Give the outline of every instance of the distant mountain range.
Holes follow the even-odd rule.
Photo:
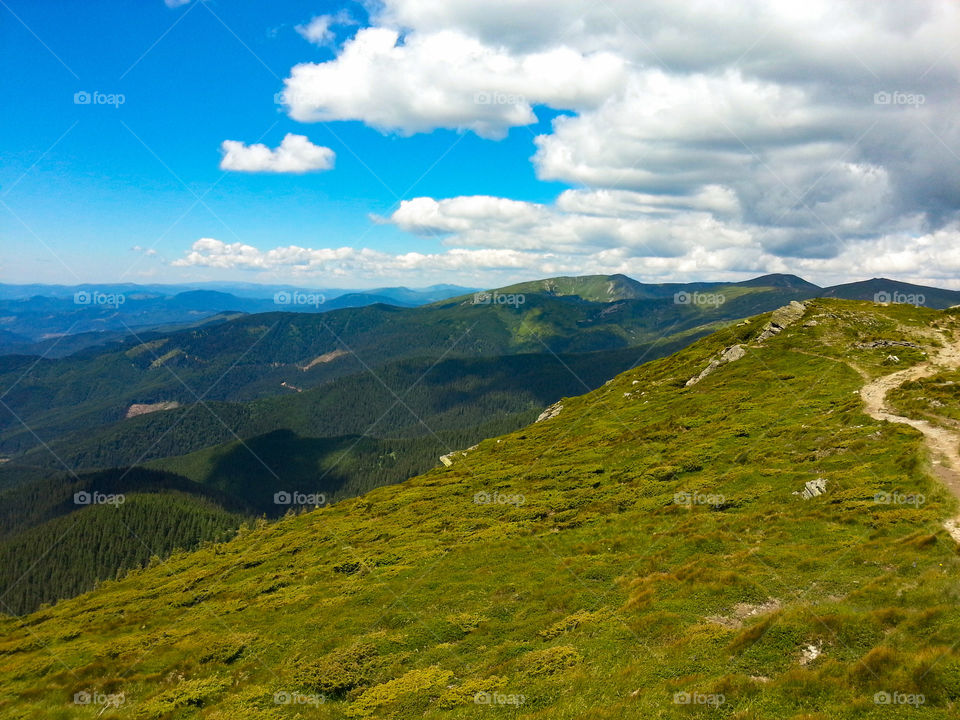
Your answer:
[[[401,307],[414,307],[469,292],[470,288],[451,285],[437,285],[420,289],[392,287],[369,290],[312,289],[281,285],[267,285],[210,283],[202,285],[147,285],[123,284],[61,286],[51,285],[0,285],[0,354],[39,354],[49,357],[63,357],[83,348],[117,339],[130,333],[176,325],[186,327],[231,313],[259,313],[279,310],[313,313],[380,303]]]
[[[676,293],[717,292],[734,288],[756,288],[765,287],[793,291],[808,298],[821,297],[877,301],[888,295],[891,301],[897,300],[938,309],[960,304],[960,291],[923,286],[882,278],[824,287],[813,284],[795,275],[783,274],[770,274],[739,282],[705,282],[645,284],[621,274],[610,275],[559,277],[516,284],[500,289],[500,293],[544,293],[557,296],[576,296],[586,300],[601,302],[629,299],[653,299],[670,297]]]
[[[304,313],[321,313],[339,309],[381,304],[399,307],[415,307],[467,296],[476,289],[444,284],[417,289],[390,287],[368,290],[314,289],[284,285],[260,285],[249,283],[208,283],[177,285],[120,284],[66,286],[33,284],[0,286],[0,355],[19,354],[65,357],[81,349],[113,341],[135,332],[158,331],[219,321],[237,313],[255,314],[279,310]],[[871,300],[884,293],[893,298],[922,299],[918,304],[941,308],[960,303],[960,292],[904,283],[881,278],[823,288],[792,275],[772,274],[741,282],[708,282],[645,284],[621,274],[554,278],[514,284],[494,291],[503,295],[536,294],[560,297],[573,296],[592,302],[665,299],[679,293],[692,293],[691,302],[697,302],[696,293],[743,293],[743,289],[765,287],[794,292],[800,298],[825,297]]]

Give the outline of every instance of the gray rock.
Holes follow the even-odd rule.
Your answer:
[[[812,498],[823,494],[826,490],[827,480],[823,478],[818,478],[814,480],[806,482],[803,490],[793,494],[799,494],[803,499],[808,500]]]
[[[557,402],[545,409],[538,417],[535,422],[539,422],[557,417],[563,408],[563,405],[559,402]]]
[[[685,385],[689,387],[697,383],[723,365],[741,358],[745,356],[746,352],[742,345],[737,344],[724,349],[718,358],[712,359],[705,369],[698,375],[688,380]]]
[[[916,349],[920,349],[920,345],[907,341],[885,340],[875,340],[870,342],[858,343],[854,346],[859,349],[868,349],[892,347],[908,347]]]
[[[757,342],[762,342],[778,334],[801,318],[806,310],[806,304],[796,301],[792,301],[787,305],[779,308],[772,313],[770,322],[765,326],[757,338]]]

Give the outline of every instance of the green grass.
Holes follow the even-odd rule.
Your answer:
[[[21,619],[2,619],[0,716],[15,718],[95,717],[101,708],[71,704],[75,692],[123,693],[125,703],[101,717],[156,718],[644,718],[953,718],[960,695],[958,560],[956,546],[939,526],[956,505],[928,474],[921,436],[907,427],[876,422],[862,413],[856,392],[863,379],[841,360],[878,331],[912,338],[911,328],[954,320],[940,312],[817,300],[803,320],[690,388],[683,385],[724,347],[756,337],[766,317],[724,329],[674,355],[627,372],[590,394],[565,400],[559,417],[489,440],[447,468],[324,509],[245,529],[232,542],[207,545]],[[874,504],[877,491],[922,491],[928,501],[917,508]],[[921,707],[874,704],[876,692],[924,695]],[[828,479],[827,494],[805,501],[793,493],[816,476]],[[714,497],[712,504],[677,504],[677,493]],[[723,704],[676,704],[677,692]],[[509,702],[500,706],[474,703],[477,692]],[[819,647],[821,656],[803,665],[804,647]],[[505,501],[477,504],[478,492]],[[278,706],[276,692],[297,701]],[[819,313],[818,326],[802,324]]]

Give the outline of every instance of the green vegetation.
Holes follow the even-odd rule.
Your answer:
[[[568,355],[522,354],[491,358],[421,358],[388,363],[375,370],[339,378],[306,392],[273,396],[246,403],[198,402],[177,409],[147,414],[91,431],[76,433],[38,448],[15,460],[8,472],[21,464],[59,468],[61,463],[84,469],[129,465],[189,453],[199,449],[287,429],[308,438],[331,438],[359,434],[377,437],[429,437],[435,440],[429,463],[412,474],[433,467],[437,456],[457,447],[470,445],[488,436],[508,432],[530,422],[542,408],[565,395],[580,393],[598,386],[611,377],[641,361],[661,357],[686,345],[701,332],[672,340],[610,351]],[[435,439],[434,427],[450,437],[450,446]]]
[[[118,573],[142,565],[155,556],[164,557],[175,549],[191,549],[204,541],[228,538],[255,508],[210,486],[204,487],[178,475],[139,468],[129,468],[85,473],[80,475],[54,474],[0,493],[0,606],[3,612],[20,614],[34,610],[42,603],[50,602],[88,590],[98,581],[116,577]]]
[[[162,494],[137,494],[125,497],[123,503],[91,506],[32,528],[0,544],[0,607],[7,613],[22,613],[47,603],[88,590],[98,581],[113,578],[127,570],[168,555],[176,549],[192,549],[204,541],[221,540],[232,537],[241,519],[208,502],[166,491]]]
[[[954,325],[955,317],[928,309],[816,300],[800,321],[761,344],[754,343],[767,317],[725,328],[677,353],[634,369],[587,395],[564,399],[559,416],[486,441],[446,467],[326,508],[243,529],[233,540],[180,554],[21,619],[0,619],[1,715],[19,718],[121,717],[136,718],[476,718],[505,715],[533,718],[838,718],[955,717],[960,695],[958,553],[940,523],[956,511],[955,502],[928,474],[921,435],[905,426],[876,422],[862,412],[857,391],[864,380],[845,362],[850,359],[873,373],[890,372],[879,352],[855,346],[882,337],[928,344],[921,333],[934,323]],[[684,385],[726,347],[745,342],[747,353],[691,386]],[[877,504],[875,494],[893,491],[923,493],[922,506]],[[119,707],[76,706],[71,699],[81,693],[121,696]],[[827,479],[826,494],[806,500],[795,493],[814,477]],[[875,694],[887,692],[892,704],[876,704]]]
[[[337,310],[321,314],[265,313],[171,333],[145,333],[106,348],[92,348],[56,361],[14,356],[0,357],[0,386],[8,389],[0,415],[0,452],[13,457],[52,439],[66,438],[75,444],[94,429],[123,421],[131,405],[163,402],[194,403],[243,402],[290,392],[289,385],[306,390],[343,377],[365,373],[402,360],[488,358],[525,353],[539,354],[544,368],[556,362],[552,354],[587,353],[646,345],[712,323],[773,309],[798,295],[796,290],[751,286],[748,292],[717,306],[673,303],[672,293],[652,299],[634,299],[611,303],[540,294],[529,294],[521,306],[474,304],[471,296],[414,309],[381,305]],[[224,441],[217,437],[203,446]]]

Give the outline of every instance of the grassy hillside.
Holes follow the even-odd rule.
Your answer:
[[[12,490],[0,493],[0,537],[16,548],[22,561],[10,568],[30,568],[30,579],[73,577],[72,555],[43,552],[33,541],[38,531],[31,528],[63,515],[85,511],[72,503],[72,493],[82,490],[109,492],[185,492],[198,499],[198,506],[185,514],[207,515],[210,500],[228,514],[233,528],[251,516],[279,517],[291,508],[275,502],[276,492],[322,494],[329,503],[412,477],[437,465],[439,456],[531,423],[548,403],[596,386],[637,362],[662,356],[689,342],[685,338],[624,350],[568,356],[520,355],[495,358],[402,361],[356,377],[343,378],[313,390],[241,404],[209,403],[139,416],[98,431],[81,432],[37,449],[3,468]],[[123,524],[109,522],[97,539],[112,548],[92,572],[80,575],[86,583],[51,580],[41,596],[25,580],[7,600],[8,608],[21,612],[35,609],[39,602],[65,598],[142,561],[143,544],[130,543]],[[172,521],[162,549],[193,547],[197,541],[189,526]],[[17,578],[0,575],[0,596]],[[83,468],[119,467],[105,472],[83,472]],[[70,527],[74,520],[65,518],[50,526]],[[63,470],[64,464],[81,473],[78,479]],[[137,464],[166,472],[150,474]],[[93,514],[105,520],[114,516]]]
[[[331,317],[366,348],[361,355],[334,333],[342,347],[292,364],[258,358],[248,367],[244,359],[260,351],[248,330],[260,328],[263,316],[235,318],[236,325],[144,338],[141,344],[106,353],[90,352],[58,362],[7,359],[11,429],[6,437],[15,445],[22,441],[36,446],[0,466],[0,488],[19,488],[34,497],[71,486],[70,472],[148,465],[222,493],[218,505],[238,524],[237,512],[278,517],[288,509],[273,502],[277,491],[308,490],[335,501],[414,476],[437,465],[439,456],[526,425],[558,398],[592,389],[623,370],[686,345],[730,313],[717,308],[685,307],[659,301],[656,308],[586,303],[577,299],[532,298],[528,309],[477,306],[456,303],[413,318],[390,307]],[[269,339],[271,357],[299,358],[328,321],[276,314],[287,325],[285,333]],[[463,338],[476,356],[431,345],[429,332],[443,328],[442,317],[457,322],[472,319]],[[70,555],[27,553],[32,577],[62,578],[72,573]],[[141,548],[131,546],[119,524],[107,526],[122,535],[102,542],[129,551],[108,553],[114,571],[140,562]],[[91,586],[95,579],[113,575],[108,564],[82,576],[86,583],[52,581],[44,600],[58,599]],[[241,397],[266,377],[284,377],[281,393],[243,402],[211,399],[219,392]],[[149,402],[173,401],[182,407],[122,419],[133,400]],[[41,522],[34,511],[0,527],[7,540]],[[0,518],[13,519],[20,511],[19,493],[0,494]],[[176,531],[162,547],[193,547],[195,537]],[[438,354],[394,360],[370,367],[366,361],[416,351]],[[190,386],[230,361],[229,365],[206,390]],[[608,346],[616,349],[591,352],[555,353],[548,343],[581,349]],[[20,611],[33,609],[40,595],[30,592],[11,606]],[[635,343],[635,337],[654,337],[656,328],[665,329],[670,337]],[[519,346],[537,348],[537,353],[515,353]]]
[[[956,332],[956,316],[919,308],[817,300],[785,331],[758,343],[765,316],[721,331],[668,358],[628,371],[595,392],[564,400],[558,416],[483,443],[453,465],[324,509],[248,529],[233,540],[181,555],[24,618],[0,620],[0,672],[5,680],[0,715],[13,718],[119,717],[140,718],[474,718],[507,715],[529,718],[880,718],[901,717],[954,718],[960,695],[958,560],[956,545],[940,526],[956,505],[928,474],[921,436],[910,428],[875,421],[861,411],[859,370],[872,377],[890,371],[886,349],[856,346],[879,338],[908,340],[930,348],[934,323]],[[744,343],[745,355],[687,386],[725,347]],[[877,492],[923,493],[923,505],[877,504]],[[826,493],[806,500],[796,493],[816,477],[826,479]]]

